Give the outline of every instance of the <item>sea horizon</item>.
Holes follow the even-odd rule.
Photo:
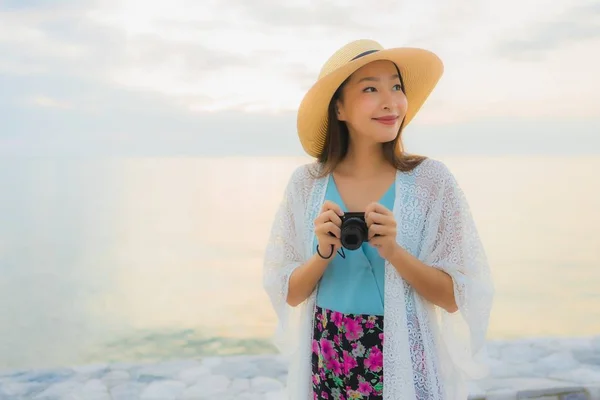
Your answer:
[[[0,181],[7,190],[0,203],[7,217],[0,228],[0,301],[6,306],[0,324],[4,339],[0,344],[0,369],[51,367],[105,362],[154,361],[202,356],[275,353],[270,341],[276,319],[261,285],[262,256],[274,214],[291,171],[311,159],[304,157],[145,157],[74,159],[33,158],[1,160]],[[600,307],[599,215],[595,206],[600,203],[600,184],[593,174],[600,169],[600,156],[497,156],[439,157],[452,171],[465,191],[488,255],[497,290],[488,335],[489,341],[534,338],[590,337],[600,333],[600,321],[591,317]]]

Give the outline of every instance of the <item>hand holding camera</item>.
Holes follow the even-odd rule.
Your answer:
[[[318,243],[318,251],[323,259],[329,259],[336,251],[342,247],[340,239],[341,235],[341,228],[342,222],[341,218],[344,214],[340,206],[330,201],[325,201],[322,207],[320,215],[314,220],[314,228]]]
[[[379,203],[371,203],[364,212],[350,212],[344,213],[338,205],[327,200],[323,206],[320,214],[315,221],[315,231],[318,241],[318,253],[323,259],[328,259],[342,247],[349,250],[356,250],[365,242],[369,242],[372,246],[376,247],[383,258],[389,258],[397,249],[398,245],[396,241],[396,223],[393,213]]]
[[[393,212],[382,205],[375,202],[368,205],[365,211],[365,220],[368,230],[368,240],[370,244],[377,248],[381,257],[390,260],[391,256],[398,250],[399,246],[396,240],[397,230],[397,224]]]

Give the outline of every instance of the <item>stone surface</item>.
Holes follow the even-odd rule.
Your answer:
[[[171,400],[211,399],[228,400],[284,400],[287,366],[280,355],[251,355],[226,357],[208,357],[201,360],[185,360],[148,364],[120,363],[87,365],[53,369],[0,371],[0,400],[21,400],[25,399],[46,400],[78,399],[95,400]],[[521,399],[554,400],[600,400],[600,336],[591,338],[541,339],[489,342],[488,347],[490,375],[478,381],[469,382],[470,400],[517,400]]]

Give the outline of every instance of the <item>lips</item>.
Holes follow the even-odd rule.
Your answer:
[[[372,118],[378,122],[388,125],[394,125],[398,119],[398,117],[397,116],[389,115],[390,116],[385,116],[377,118]]]

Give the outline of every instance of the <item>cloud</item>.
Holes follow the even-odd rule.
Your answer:
[[[181,19],[183,15],[155,12],[149,4],[138,13],[128,9],[108,8],[95,8],[21,9],[0,12],[0,74],[15,76],[45,76],[48,80],[60,77],[78,77],[83,85],[79,95],[95,83],[100,82],[111,86],[161,95],[183,108],[197,110],[210,110],[228,108],[263,110],[276,108],[287,102],[288,109],[296,105],[297,99],[277,100],[277,90],[294,90],[298,93],[309,84],[309,75],[313,80],[316,73],[300,61],[286,57],[286,46],[260,45],[264,41],[256,40],[254,46],[247,46],[242,42],[247,35],[240,31],[210,32],[218,26],[213,20],[205,21],[207,10],[196,12],[196,18]],[[87,92],[86,96],[66,99],[74,103],[86,102],[93,94]],[[58,93],[44,93],[48,96],[61,97],[66,95],[60,87]],[[232,35],[239,40],[228,45],[224,36]],[[211,37],[219,40],[206,40]]]
[[[82,6],[89,6],[90,1],[82,0],[61,0],[58,2],[51,3],[46,0],[3,0],[2,7],[7,10],[43,10],[41,9],[50,10],[54,10],[58,7],[63,8],[74,8]]]
[[[61,2],[61,6],[38,6],[14,1],[0,10],[0,104],[6,116],[0,135],[4,149],[67,152],[82,148],[84,152],[135,154],[224,154],[228,151],[251,154],[302,153],[295,137],[295,110],[306,89],[313,83],[323,62],[343,43],[361,37],[378,39],[384,46],[418,45],[436,50],[447,66],[445,75],[416,121],[414,129],[476,129],[468,123],[479,120],[546,120],[587,118],[595,112],[600,90],[591,83],[598,65],[592,62],[566,77],[564,60],[588,55],[585,45],[565,44],[546,53],[547,63],[499,58],[488,50],[499,36],[535,25],[540,30],[539,20],[555,21],[566,6],[561,3],[537,18],[540,4],[524,3],[517,14],[508,5],[469,0],[458,0],[450,3],[433,0],[418,2],[384,0],[372,8],[357,0],[345,2],[293,1],[284,3],[267,0],[251,3],[234,0],[225,5],[218,1],[172,0],[168,3],[136,0],[75,1]],[[597,15],[593,9],[572,11],[563,22],[566,28],[577,15]],[[474,141],[473,148],[487,151],[484,141]],[[482,124],[478,128],[494,131],[494,126]],[[448,143],[434,135],[436,143]],[[224,138],[223,142],[205,138]]]
[[[251,2],[242,0],[235,0],[227,4],[238,8],[239,15],[244,20],[243,24],[259,26],[261,29],[274,30],[284,29],[288,31],[302,29],[307,34],[306,30],[313,30],[320,33],[326,32],[345,31],[359,32],[372,28],[373,22],[365,18],[360,12],[365,4],[354,1],[348,1],[337,3],[333,1],[311,1],[300,3],[291,1],[287,2],[272,0],[256,0]],[[389,9],[390,2],[382,2],[377,6]],[[357,3],[362,5],[357,7]]]
[[[37,106],[46,108],[67,109],[73,109],[74,107],[72,103],[54,98],[43,95],[36,95],[29,99],[28,103]]]
[[[22,75],[58,74],[84,76],[97,76],[114,59],[117,43],[123,38],[119,33],[95,24],[86,23],[86,9],[30,9],[12,11],[0,11],[0,73]]]
[[[49,83],[40,77],[32,81],[30,77],[0,78],[0,86],[7,89],[0,94],[0,106],[3,111],[3,125],[0,131],[0,156],[100,157],[139,156],[298,156],[304,154],[296,134],[296,116],[293,111],[268,114],[225,110],[212,112],[188,110],[160,95],[104,85],[100,83],[88,83],[83,93],[80,78],[57,78]],[[405,140],[410,151],[428,154],[494,155],[499,154],[598,154],[600,122],[599,118],[583,118],[577,121],[557,117],[541,119],[528,117],[514,118],[499,115],[493,118],[476,118],[456,123],[434,124],[411,124],[405,133]],[[58,93],[57,87],[70,96],[43,98],[47,106],[71,97],[85,99],[84,106],[74,102],[73,107],[42,107],[28,103],[13,103],[14,94],[23,91],[34,93]],[[417,118],[422,120],[426,113]]]
[[[543,60],[548,53],[565,47],[573,43],[595,39],[600,39],[600,2],[577,4],[569,8],[564,12],[550,20],[536,23],[524,33],[519,33],[519,38],[513,38],[502,41],[496,46],[496,52],[499,56],[517,60]]]
[[[81,78],[57,77],[50,81],[37,77],[0,78],[0,86],[7,89],[0,94],[0,105],[4,112],[3,128],[0,132],[0,152],[4,155],[34,155],[90,157],[97,156],[168,156],[299,155],[303,153],[296,135],[295,112],[283,112],[275,114],[249,113],[232,110],[213,112],[191,112],[161,95],[87,82],[84,88]],[[458,150],[473,152],[499,151],[508,147],[488,145],[491,136],[481,135],[502,125],[493,122],[488,125],[484,123],[472,127],[467,123],[450,126],[414,126],[407,133],[408,139],[417,138],[413,146],[426,151],[431,149],[455,151],[458,146],[453,145],[467,132],[471,132],[470,142]],[[64,93],[61,97],[36,98],[46,105],[61,105],[65,98],[83,99],[71,107],[42,107],[24,102],[16,104],[10,100],[21,92],[30,93],[29,100],[37,93]],[[525,137],[517,125],[512,137]],[[584,150],[594,146],[581,146]],[[418,134],[422,130],[426,135]]]

